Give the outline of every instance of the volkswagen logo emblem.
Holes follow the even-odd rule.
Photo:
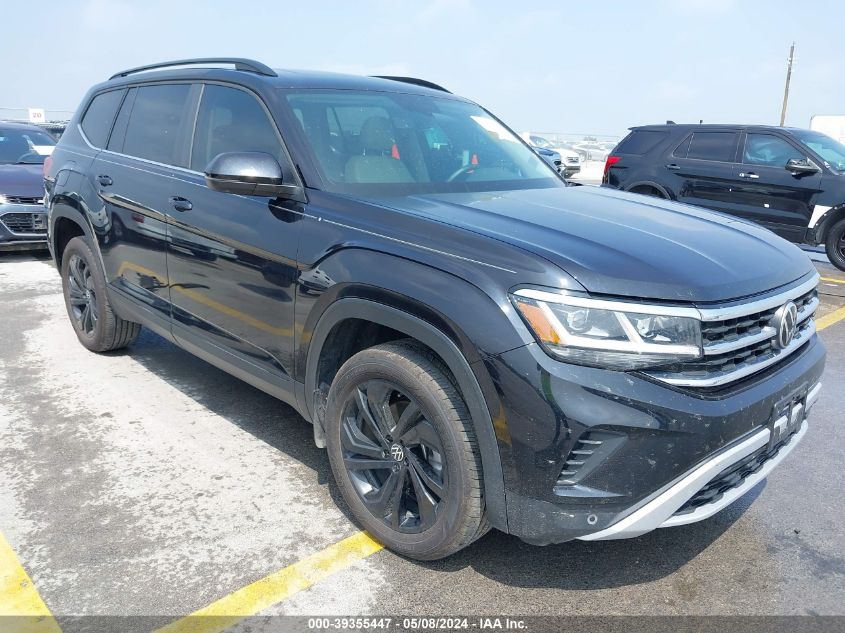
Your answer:
[[[390,448],[390,455],[395,461],[399,462],[404,460],[404,451],[402,446],[398,444],[393,444]]]
[[[789,302],[778,309],[773,318],[772,324],[775,329],[774,347],[778,349],[783,349],[789,345],[795,334],[797,326],[797,307],[794,302]]]

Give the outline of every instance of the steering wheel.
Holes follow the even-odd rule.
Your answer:
[[[451,182],[458,178],[459,176],[467,174],[479,166],[470,163],[462,166],[453,173],[447,178],[446,182]]]
[[[17,158],[16,163],[20,163],[31,164],[24,159],[31,158],[31,157],[40,158],[41,155],[37,152],[33,151],[28,151]]]

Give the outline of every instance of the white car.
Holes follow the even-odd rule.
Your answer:
[[[565,177],[569,177],[581,171],[582,160],[579,153],[564,145],[547,140],[546,138],[526,132],[522,135],[524,140],[533,146],[557,152],[561,157],[560,173]]]

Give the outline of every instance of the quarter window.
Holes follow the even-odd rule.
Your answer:
[[[271,155],[283,164],[283,151],[273,124],[264,109],[255,97],[242,90],[216,85],[205,85],[198,115],[191,160],[191,169],[203,172],[211,160],[221,153],[236,152],[263,152]]]
[[[634,130],[612,151],[616,153],[639,155],[644,155],[664,140],[668,134],[666,132],[649,130]]]
[[[770,166],[784,168],[790,159],[800,159],[804,158],[799,151],[786,141],[776,136],[765,134],[748,133],[746,141],[743,162],[749,164]]]
[[[126,131],[123,149],[123,153],[133,156],[166,164],[181,165],[181,145],[178,141],[183,135],[188,114],[188,106],[190,86],[186,84],[161,84],[163,85],[143,86],[138,89]]]
[[[91,144],[98,148],[103,148],[107,142],[115,115],[126,90],[114,90],[94,96],[81,121],[81,126],[86,137]]]
[[[695,132],[692,136],[686,158],[724,162],[733,162],[735,155],[737,133],[733,132]]]

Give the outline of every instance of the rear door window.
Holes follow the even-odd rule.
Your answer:
[[[164,84],[138,87],[125,135],[122,153],[160,163],[184,166],[184,158],[187,154],[180,141],[184,138],[190,111],[189,104],[190,84]]]
[[[685,158],[723,162],[731,162],[735,160],[738,132],[694,132],[689,142],[689,146]]]
[[[117,110],[121,103],[126,90],[113,90],[95,96],[88,107],[81,121],[81,126],[86,138],[94,147],[101,148],[105,147]]]
[[[620,153],[638,155],[643,155],[654,148],[668,136],[667,132],[652,130],[634,130],[626,138],[621,141],[614,151],[614,153]]]

